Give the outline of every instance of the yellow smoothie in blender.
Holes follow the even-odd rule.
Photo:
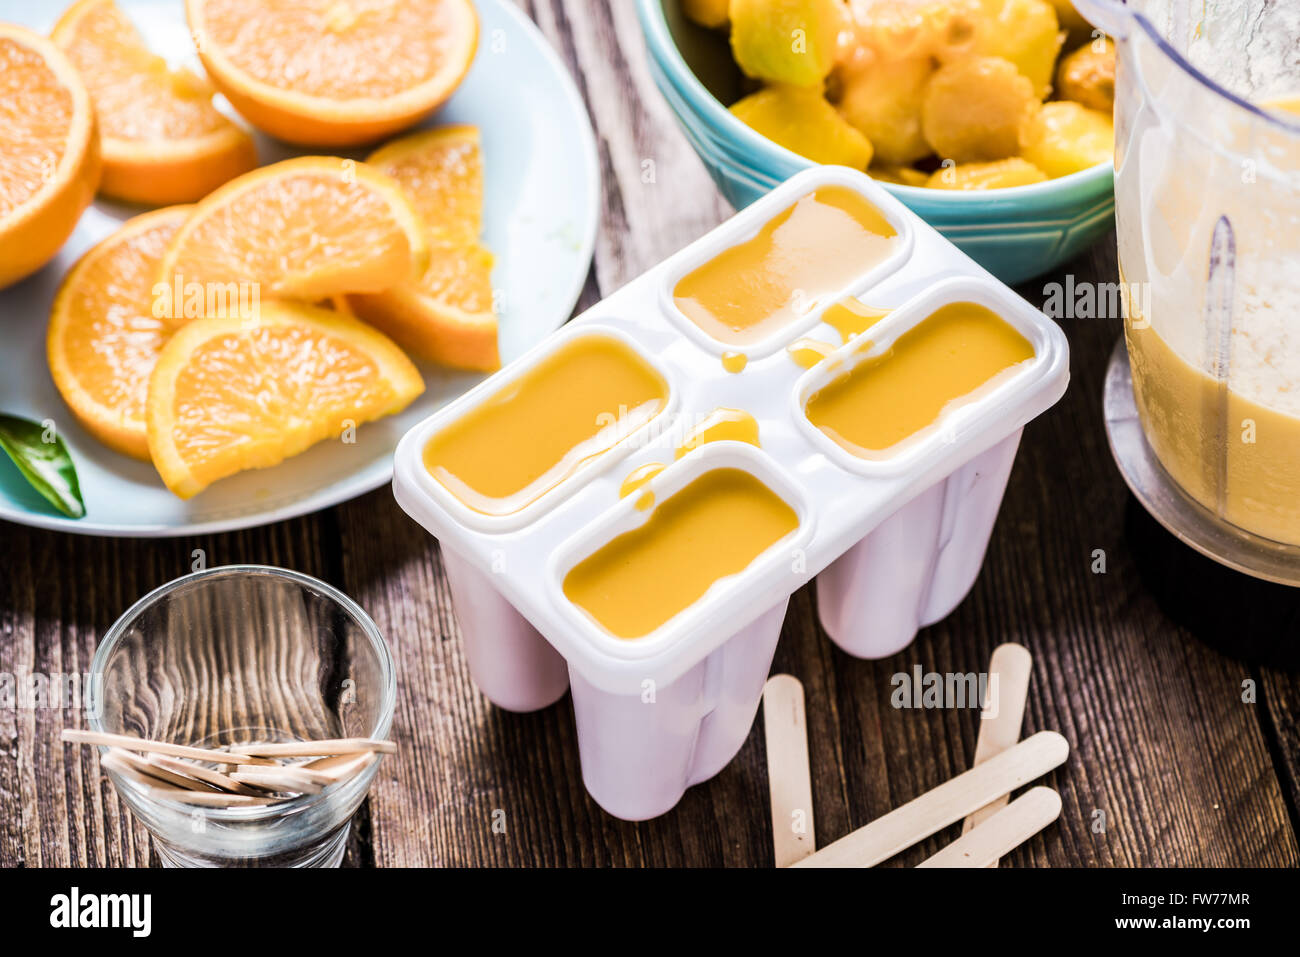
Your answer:
[[[1300,354],[1293,335],[1300,304],[1293,276],[1300,217],[1300,195],[1281,180],[1251,182],[1238,175],[1226,176],[1207,159],[1192,164],[1175,158],[1160,166],[1153,157],[1142,194],[1150,197],[1139,207],[1147,222],[1141,233],[1126,222],[1120,228],[1121,287],[1130,293],[1124,297],[1125,331],[1136,403],[1144,434],[1162,467],[1188,495],[1217,516],[1249,532],[1281,543],[1300,544]],[[1209,277],[1215,239],[1226,248],[1224,223],[1231,223],[1232,266],[1223,270],[1231,278],[1215,288]],[[1294,114],[1300,111],[1300,99],[1292,97],[1262,101],[1263,108]],[[1240,160],[1231,152],[1217,162],[1236,175]],[[1214,299],[1216,288],[1227,291],[1221,304]],[[1147,290],[1145,297],[1132,294],[1134,288]]]
[[[574,337],[536,365],[434,435],[425,446],[422,459],[430,474],[468,507],[489,515],[507,515],[522,509],[665,409],[670,391],[665,379],[633,349],[612,336],[593,333]]]
[[[764,225],[755,236],[728,249],[683,277],[672,292],[677,308],[713,339],[732,346],[756,343],[804,315],[885,260],[892,253],[898,240],[896,230],[876,207],[850,188],[827,185],[805,196]]]

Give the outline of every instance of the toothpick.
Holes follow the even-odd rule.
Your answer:
[[[280,764],[272,768],[268,768],[256,765],[242,765],[237,768],[237,772],[276,773],[282,772],[294,777],[316,784],[324,786],[333,782],[335,778],[331,774],[308,768],[302,764]]]
[[[112,747],[102,759],[101,763],[107,762],[110,767],[127,766],[140,774],[153,778],[182,789],[215,792],[218,788],[194,777],[176,773],[169,769],[156,765],[145,759],[124,749]]]
[[[296,774],[288,765],[275,768],[267,768],[261,767],[239,770],[229,775],[235,780],[241,783],[254,785],[284,792],[313,793],[319,792],[324,785],[304,774]]]
[[[379,758],[374,751],[366,751],[359,754],[345,755],[339,755],[318,759],[295,767],[317,771],[330,776],[336,781],[342,781],[354,776],[362,771]]]
[[[397,749],[396,742],[365,738],[341,738],[335,739],[258,744],[254,743],[239,743],[240,752],[262,757],[330,756],[367,751],[373,751],[381,753],[395,753]]]
[[[156,787],[150,789],[151,796],[165,798],[197,806],[220,807],[265,806],[284,799],[219,792],[200,792]]]
[[[149,762],[162,768],[192,777],[209,784],[230,792],[252,795],[257,794],[254,790],[229,777],[227,774],[183,761],[183,760],[155,754],[149,758]]]
[[[61,738],[64,742],[120,748],[130,751],[145,752],[214,763],[246,763],[252,756],[239,751],[224,751],[184,746],[161,741],[140,738],[128,735],[106,733],[77,729],[63,729]]]

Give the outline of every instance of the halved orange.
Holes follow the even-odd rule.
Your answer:
[[[459,368],[490,370],[499,368],[498,331],[491,280],[493,254],[480,242],[483,198],[483,170],[478,129],[472,126],[451,126],[417,133],[387,144],[370,156],[366,162],[393,176],[401,184],[429,227],[431,261],[421,277],[379,293],[348,297],[356,313],[381,329],[414,355]]]
[[[179,309],[179,297],[196,283],[201,287],[235,286],[255,290],[258,299],[289,298],[317,301],[346,292],[378,292],[421,274],[429,261],[426,226],[395,180],[362,162],[331,157],[302,157],[271,165],[234,179],[201,200],[165,252],[158,279],[176,292],[168,323],[177,328],[193,317]]]
[[[101,172],[98,134],[89,93],[72,64],[52,42],[22,27],[0,22],[0,289],[38,270],[56,254],[95,195]]]
[[[51,34],[55,43],[65,51],[88,85],[100,126],[104,164],[101,192],[122,200],[153,205],[194,202],[233,177],[257,167],[256,149],[249,134],[213,107],[211,85],[187,69],[172,70],[163,58],[150,52],[138,31],[112,0],[80,0],[64,12]]]
[[[263,301],[258,319],[206,319],[185,325],[163,348],[150,380],[147,408],[148,445],[154,462],[166,486],[183,499],[191,497],[219,479],[247,469],[270,467],[324,439],[345,436],[352,427],[404,409],[424,388],[419,372],[401,350],[382,334],[356,319],[305,304]]]
[[[149,376],[171,332],[163,321],[153,315],[153,286],[164,247],[190,213],[191,206],[163,208],[135,217],[83,255],[66,276],[55,299],[47,332],[47,358],[54,383],[80,423],[101,441],[119,452],[148,461],[150,457],[146,432],[145,409]]]
[[[448,99],[468,71],[477,47],[478,20],[471,0],[186,0],[187,14],[200,56],[214,82],[241,114],[262,130],[287,141],[308,146],[342,146],[370,142],[414,124]]]

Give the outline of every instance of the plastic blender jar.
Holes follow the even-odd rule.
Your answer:
[[[1183,0],[1075,0],[1080,11],[1117,43],[1115,181],[1121,298],[1126,328],[1107,375],[1106,418],[1112,450],[1133,492],[1159,521],[1190,545],[1224,563],[1264,578],[1300,585],[1300,115],[1293,111],[1300,105],[1300,6],[1259,0],[1190,4]]]

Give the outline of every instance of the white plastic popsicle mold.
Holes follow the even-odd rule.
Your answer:
[[[870,659],[893,654],[910,644],[919,628],[944,618],[962,601],[978,575],[1024,425],[1059,400],[1068,383],[1068,345],[1059,327],[982,269],[864,175],[845,168],[822,167],[804,171],[578,317],[522,357],[408,432],[396,451],[394,493],[401,507],[439,539],[471,674],[484,695],[503,708],[526,712],[549,706],[571,689],[585,787],[608,813],[634,821],[671,810],[687,788],[718,773],[739,751],[753,722],[791,593],[815,576],[820,618],[831,639],[849,654]],[[670,386],[666,409],[524,508],[508,516],[490,516],[467,507],[431,476],[423,463],[423,449],[434,433],[537,364],[574,336],[617,336],[658,369]],[[799,516],[798,528],[651,634],[631,640],[614,637],[565,597],[561,581],[574,564],[654,513],[636,508],[637,493],[620,498],[621,481],[634,469],[654,461],[668,466],[642,487],[659,504],[706,471],[727,466],[750,472],[787,502]],[[851,188],[873,203],[899,232],[892,255],[775,335],[743,347],[715,341],[675,308],[671,291],[680,277],[758,230],[805,194],[830,184]],[[809,395],[854,364],[888,349],[897,337],[947,303],[968,301],[989,307],[1029,339],[1036,354],[883,460],[854,457],[807,421],[802,409]],[[803,335],[838,342],[821,312],[847,295],[892,312],[807,371],[792,360],[784,347]],[[709,442],[673,461],[687,433],[716,408],[745,409],[759,422],[760,447],[736,441]],[[723,354],[744,351],[749,362],[739,374],[724,370]]]

